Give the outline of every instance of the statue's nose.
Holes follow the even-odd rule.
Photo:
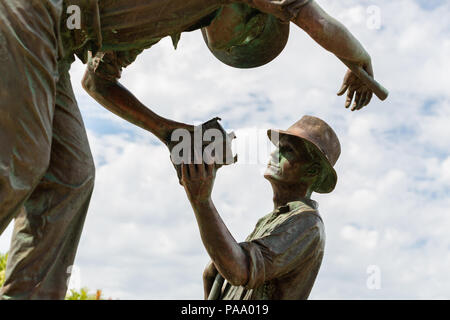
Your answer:
[[[276,150],[271,153],[270,158],[270,162],[274,164],[278,165],[280,161],[280,155],[278,147]]]

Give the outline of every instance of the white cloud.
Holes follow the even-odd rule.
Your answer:
[[[341,237],[346,240],[353,242],[353,245],[360,246],[366,249],[374,249],[377,245],[378,239],[378,235],[377,231],[365,230],[361,230],[355,227],[348,225],[341,229]]]

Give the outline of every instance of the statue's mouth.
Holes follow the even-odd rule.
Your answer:
[[[272,164],[274,163],[268,162],[270,163],[266,166],[269,168],[273,168],[278,170],[281,168],[279,166]]]

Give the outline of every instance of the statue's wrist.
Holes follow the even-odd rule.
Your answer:
[[[208,208],[212,206],[212,200],[210,196],[206,197],[204,197],[193,199],[191,201],[192,205],[197,208],[201,209],[202,208]]]

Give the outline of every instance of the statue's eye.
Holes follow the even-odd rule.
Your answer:
[[[319,173],[318,172],[318,168],[314,167],[310,168],[309,167],[308,173],[313,174]]]
[[[307,174],[314,175],[318,175],[320,172],[321,168],[320,164],[316,163],[315,163],[310,167],[309,167],[307,171],[309,173]]]

